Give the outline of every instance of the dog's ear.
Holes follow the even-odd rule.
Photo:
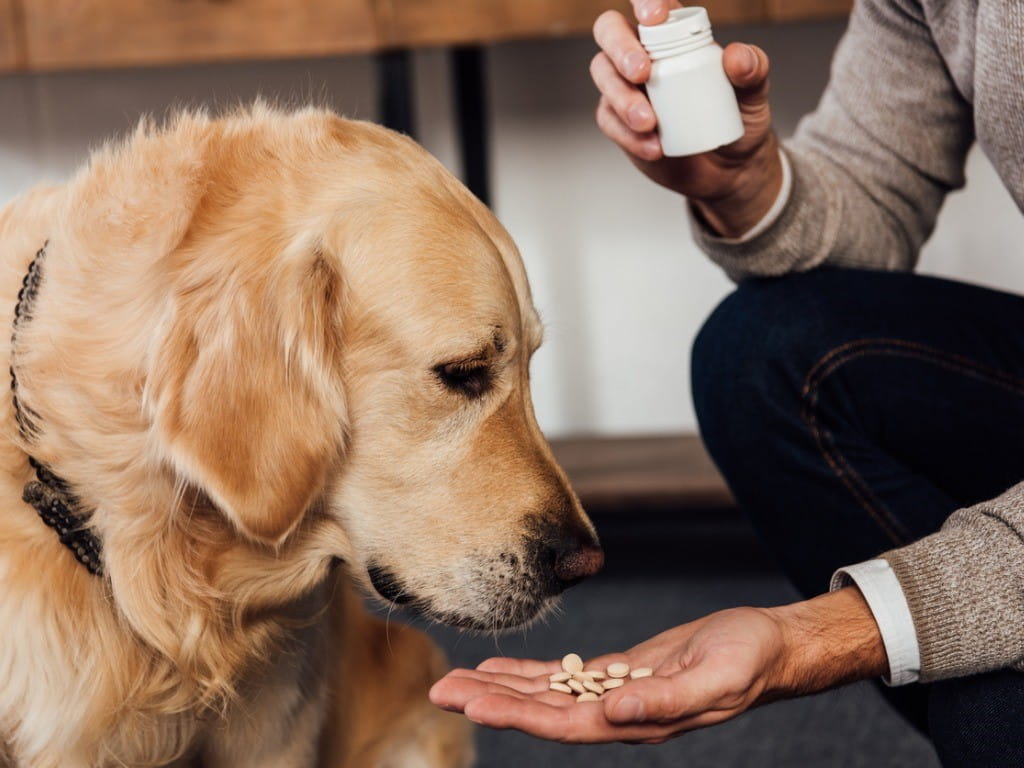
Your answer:
[[[344,394],[338,377],[341,332],[341,280],[324,255],[307,253],[303,259],[249,260],[245,274],[200,269],[177,292],[172,322],[156,356],[149,396],[159,448],[180,476],[203,491],[243,534],[264,543],[279,544],[288,536],[324,485],[329,468],[339,459],[345,430]]]

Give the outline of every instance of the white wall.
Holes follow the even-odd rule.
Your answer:
[[[493,126],[494,207],[523,250],[538,305],[547,324],[547,342],[534,363],[534,395],[540,421],[549,434],[664,432],[695,428],[689,392],[688,349],[703,319],[731,287],[691,244],[678,199],[645,180],[597,131],[591,118],[597,97],[586,70],[595,47],[587,40],[506,44],[489,50],[488,78]],[[40,179],[62,179],[103,139],[130,126],[144,112],[162,113],[173,105],[232,104],[262,93],[298,103],[311,98],[354,117],[375,117],[374,62],[364,56],[335,60],[232,64],[165,69],[0,77],[0,204]],[[951,196],[923,260],[923,270],[1024,292],[1023,220],[982,155],[975,151],[969,161],[969,191]],[[719,29],[722,41],[743,40],[762,45],[773,58],[775,119],[783,136],[791,132],[800,116],[813,107],[827,78],[829,57],[843,27],[839,23]],[[438,50],[417,53],[417,99],[421,142],[457,171],[446,56]]]

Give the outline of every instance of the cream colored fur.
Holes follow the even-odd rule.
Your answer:
[[[38,248],[48,242],[39,297],[13,351],[21,399],[39,415],[40,435],[29,442],[19,437],[9,397],[0,399],[0,764],[25,768],[150,766],[370,768],[404,764],[413,755],[432,768],[467,765],[471,750],[462,720],[430,708],[425,693],[445,662],[425,635],[392,622],[389,653],[382,624],[366,613],[353,587],[370,588],[368,568],[385,568],[423,613],[448,622],[484,629],[528,622],[551,602],[536,595],[536,572],[523,566],[531,521],[554,518],[590,528],[534,421],[528,388],[528,360],[541,338],[521,262],[507,234],[482,205],[412,141],[380,128],[311,109],[288,115],[259,105],[219,120],[185,113],[161,128],[143,123],[132,137],[98,151],[76,177],[63,186],[37,189],[0,211],[0,316],[11,319],[23,274]],[[21,499],[31,453],[73,485],[103,542],[104,578],[91,576]],[[437,365],[482,361],[492,374],[486,393],[470,398],[438,381]],[[12,360],[7,333],[0,333],[4,355]]]

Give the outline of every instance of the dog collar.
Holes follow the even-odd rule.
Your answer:
[[[35,471],[37,479],[25,484],[22,499],[35,508],[43,522],[57,533],[61,543],[72,551],[78,561],[93,575],[102,575],[101,542],[88,525],[86,517],[81,511],[81,504],[66,482],[33,457],[29,455],[29,463]],[[17,379],[14,366],[17,334],[20,327],[32,318],[32,306],[40,285],[42,265],[48,243],[44,243],[33,259],[23,280],[15,309],[11,342],[11,362],[10,367],[12,398],[17,425],[23,439],[30,441],[39,434],[38,420],[39,414],[19,401]]]

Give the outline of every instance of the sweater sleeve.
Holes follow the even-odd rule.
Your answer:
[[[1011,667],[1024,671],[1024,482],[997,498],[951,514],[941,530],[910,545],[883,554],[899,580],[911,612],[918,641],[921,665],[920,678],[924,682]]]
[[[914,0],[857,0],[848,28],[835,53],[830,82],[816,111],[801,122],[795,137],[784,145],[793,169],[793,189],[783,213],[770,228],[752,240],[736,245],[716,236],[692,214],[691,226],[699,246],[735,280],[808,270],[822,264],[881,269],[906,270],[914,267],[921,246],[931,233],[945,194],[964,185],[965,156],[974,138],[971,107],[959,93],[929,31],[920,5]]]

